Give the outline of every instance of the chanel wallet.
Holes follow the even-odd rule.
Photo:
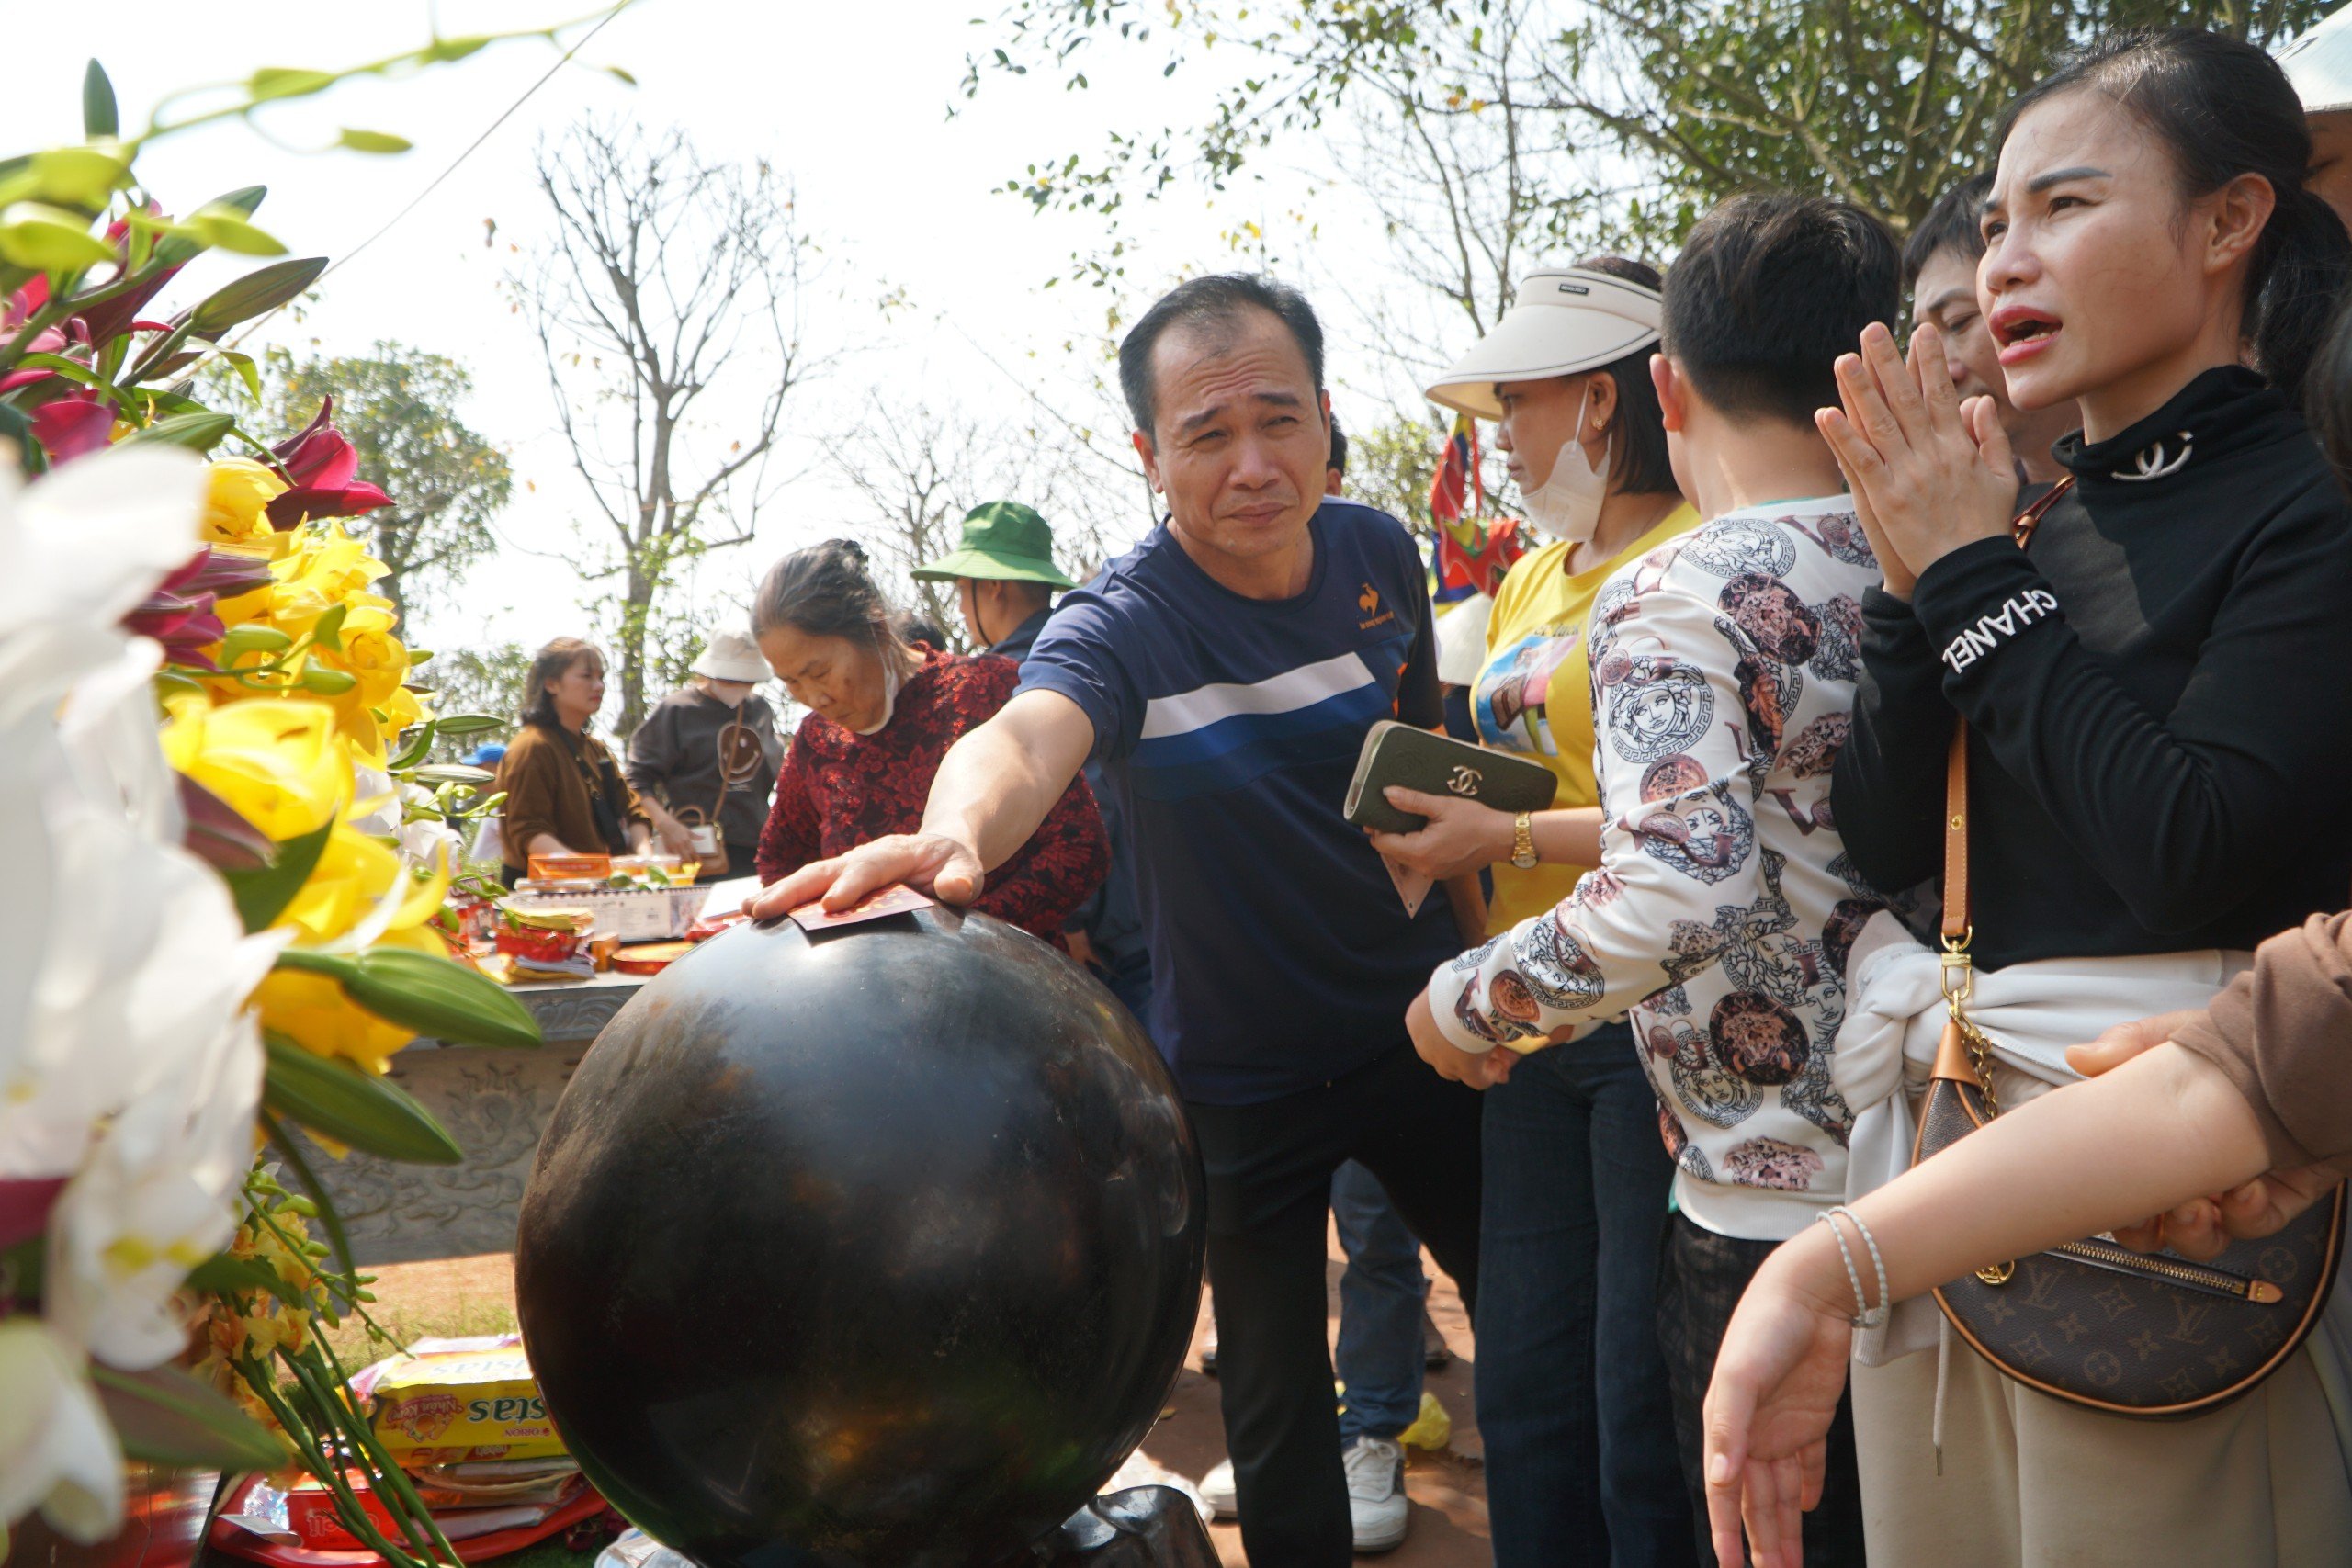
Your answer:
[[[1395,720],[1375,723],[1367,734],[1342,809],[1346,820],[1358,826],[1395,834],[1417,831],[1428,818],[1393,807],[1383,792],[1390,785],[1402,786],[1433,795],[1455,795],[1510,814],[1547,809],[1555,798],[1557,779],[1547,768],[1532,761],[1454,739]]]

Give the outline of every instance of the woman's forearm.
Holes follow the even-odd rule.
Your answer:
[[[526,855],[567,856],[576,852],[551,832],[540,832],[532,836],[526,847]]]
[[[2098,1077],[2056,1090],[2007,1112],[1851,1206],[1879,1243],[1894,1300],[1915,1296],[1979,1267],[2139,1222],[2196,1198],[2235,1187],[2267,1170],[2269,1163],[2256,1115],[2217,1068],[2185,1050],[2165,1043]],[[1832,1282],[1851,1295],[1832,1238],[1809,1234],[1783,1248],[1804,1288],[1817,1295]],[[1876,1286],[1865,1250],[1856,1244],[1853,1256],[1873,1297]]]
[[[1598,807],[1547,810],[1532,815],[1531,832],[1539,858],[1543,863],[1590,867],[1600,865],[1603,813]]]

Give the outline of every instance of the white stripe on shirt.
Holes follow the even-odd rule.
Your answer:
[[[1190,733],[1239,714],[1280,714],[1296,711],[1376,682],[1359,655],[1352,651],[1249,683],[1210,683],[1187,692],[1148,700],[1139,739],[1147,740]]]

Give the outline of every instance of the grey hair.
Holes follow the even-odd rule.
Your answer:
[[[842,637],[880,652],[900,644],[890,620],[892,609],[866,570],[866,553],[854,540],[835,539],[786,555],[768,570],[759,587],[751,611],[754,637],[786,624],[807,635]]]

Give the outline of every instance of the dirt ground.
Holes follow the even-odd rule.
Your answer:
[[[1374,1560],[1391,1568],[1471,1568],[1489,1562],[1481,1447],[1471,1400],[1475,1344],[1453,1286],[1425,1257],[1424,1265],[1433,1280],[1430,1310],[1456,1356],[1446,1367],[1428,1374],[1425,1386],[1445,1407],[1454,1427],[1449,1448],[1434,1454],[1408,1449],[1407,1490],[1413,1506],[1410,1532],[1403,1547]],[[500,1253],[378,1268],[376,1316],[400,1335],[495,1333],[514,1326],[511,1255]],[[1216,1380],[1200,1371],[1199,1352],[1210,1326],[1206,1298],[1192,1347],[1162,1419],[1142,1447],[1147,1458],[1196,1481],[1225,1456]],[[1227,1568],[1245,1568],[1238,1527],[1221,1522],[1211,1530]],[[1337,1338],[1337,1283],[1344,1263],[1334,1237],[1330,1242],[1330,1332]]]

